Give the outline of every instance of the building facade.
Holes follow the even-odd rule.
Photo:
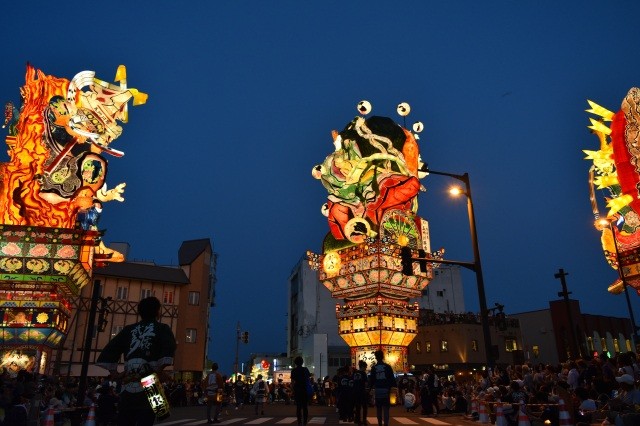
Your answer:
[[[571,347],[577,347],[576,357],[591,357],[606,351],[611,357],[617,353],[636,351],[636,343],[634,339],[631,321],[627,318],[588,314],[582,314],[579,301],[575,300],[557,300],[549,302],[549,309],[516,314],[512,316],[521,320],[526,359],[534,363],[556,364],[565,361],[571,357]]]
[[[482,370],[486,363],[487,358],[484,347],[483,333],[479,315],[468,313],[457,314],[449,313],[444,314],[434,312],[428,309],[421,309],[420,313],[417,336],[408,348],[408,353],[411,369],[415,371],[424,371],[431,368],[444,374],[464,374]],[[496,316],[489,316],[490,331],[495,360],[497,365],[507,365],[523,362],[522,344],[522,337],[518,320],[510,317],[501,318]]]
[[[52,366],[54,374],[67,375],[79,375],[83,358],[84,344],[93,290],[96,280],[101,284],[101,299],[98,303],[98,312],[104,307],[109,313],[96,315],[96,329],[92,338],[88,376],[106,376],[106,371],[94,365],[96,358],[106,343],[127,325],[138,321],[137,310],[138,302],[145,297],[156,296],[162,304],[161,321],[170,326],[176,338],[177,348],[172,370],[175,380],[200,380],[205,366],[208,341],[209,308],[214,304],[216,258],[209,239],[183,241],[178,253],[180,266],[160,266],[150,262],[131,262],[113,263],[94,271],[94,284],[85,286],[74,302],[73,316],[68,335]]]

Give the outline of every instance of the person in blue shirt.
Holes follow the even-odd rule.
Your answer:
[[[299,426],[306,425],[308,421],[308,407],[310,395],[307,388],[311,385],[310,380],[310,373],[307,367],[303,367],[304,362],[302,356],[297,356],[294,360],[295,367],[291,371],[291,382],[296,408],[297,421]]]
[[[353,386],[353,397],[355,412],[354,420],[357,425],[367,425],[367,414],[369,395],[367,372],[366,373],[367,363],[363,359],[358,362],[359,369],[355,370],[352,376]]]
[[[384,362],[384,354],[382,350],[377,350],[374,354],[377,363],[372,367],[369,379],[369,384],[374,393],[377,417],[378,421],[378,426],[389,426],[390,395],[391,389],[395,384],[395,378],[392,368]]]

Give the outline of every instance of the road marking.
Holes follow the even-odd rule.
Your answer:
[[[206,424],[207,422],[206,418],[205,420],[202,420],[194,421],[190,423],[180,423],[184,426],[193,426],[197,425]],[[177,423],[175,422],[171,422],[167,423],[161,423],[158,425],[165,426],[171,423]],[[192,419],[184,419],[179,421],[181,422],[194,420]]]
[[[187,422],[195,420],[196,419],[183,419],[179,420],[175,420],[166,422],[160,422],[156,424],[163,426],[168,426],[174,424],[182,423],[183,422]]]
[[[308,424],[324,424],[326,421],[326,417],[312,417],[308,422]]]
[[[222,425],[226,425],[231,424],[242,421],[248,419],[246,418],[231,418],[233,419],[229,419],[220,423]]]
[[[289,424],[297,421],[297,417],[285,417],[285,418],[277,422],[276,424]]]
[[[246,423],[244,424],[261,424],[270,421],[274,419],[274,417],[262,417],[253,420]]]
[[[451,423],[444,422],[434,418],[428,418],[420,417],[420,419],[428,423],[439,426],[445,425],[449,426],[450,424]]]
[[[408,418],[404,417],[392,417],[400,423],[403,424],[418,424],[418,423]]]

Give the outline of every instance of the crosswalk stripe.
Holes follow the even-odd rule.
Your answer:
[[[272,417],[261,417],[257,418],[243,417],[224,419],[219,426],[229,425],[242,422],[241,425],[257,425],[277,420],[276,424],[293,424],[297,421],[297,417],[286,417],[282,418]],[[418,420],[434,426],[453,426],[452,424],[435,418],[427,417],[420,417],[414,418],[395,416],[391,416],[396,422],[402,425],[416,425],[421,424],[415,420]],[[173,425],[182,426],[198,426],[207,424],[206,419],[200,420],[192,419],[188,419],[175,420],[158,423],[158,426],[169,426]],[[314,416],[309,419],[308,424],[325,424],[327,420],[327,416]],[[367,417],[367,420],[370,425],[377,425],[377,417]]]
[[[438,426],[447,425],[445,426],[450,426],[450,423],[444,422],[440,420],[433,418],[426,418],[420,417],[420,419],[428,423]]]
[[[174,421],[160,422],[156,424],[163,426],[167,426],[180,423],[181,424],[184,422],[195,420],[196,419],[183,419],[179,420],[172,420]]]
[[[253,420],[246,423],[244,424],[261,424],[269,421],[275,418],[271,417],[262,417]]]
[[[403,424],[418,424],[418,423],[408,418],[404,417],[392,417],[400,423]]]

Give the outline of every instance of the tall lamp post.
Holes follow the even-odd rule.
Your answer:
[[[468,172],[461,175],[443,172],[434,171],[427,168],[425,171],[429,174],[451,177],[464,183],[466,190],[454,189],[450,190],[451,195],[457,195],[463,192],[467,197],[467,202],[469,223],[474,257],[474,261],[471,265],[461,262],[455,262],[461,265],[467,267],[475,272],[479,299],[481,322],[488,368],[493,369],[495,362],[493,356],[490,330],[488,320],[488,312],[479,249],[478,240],[470,182]]]

